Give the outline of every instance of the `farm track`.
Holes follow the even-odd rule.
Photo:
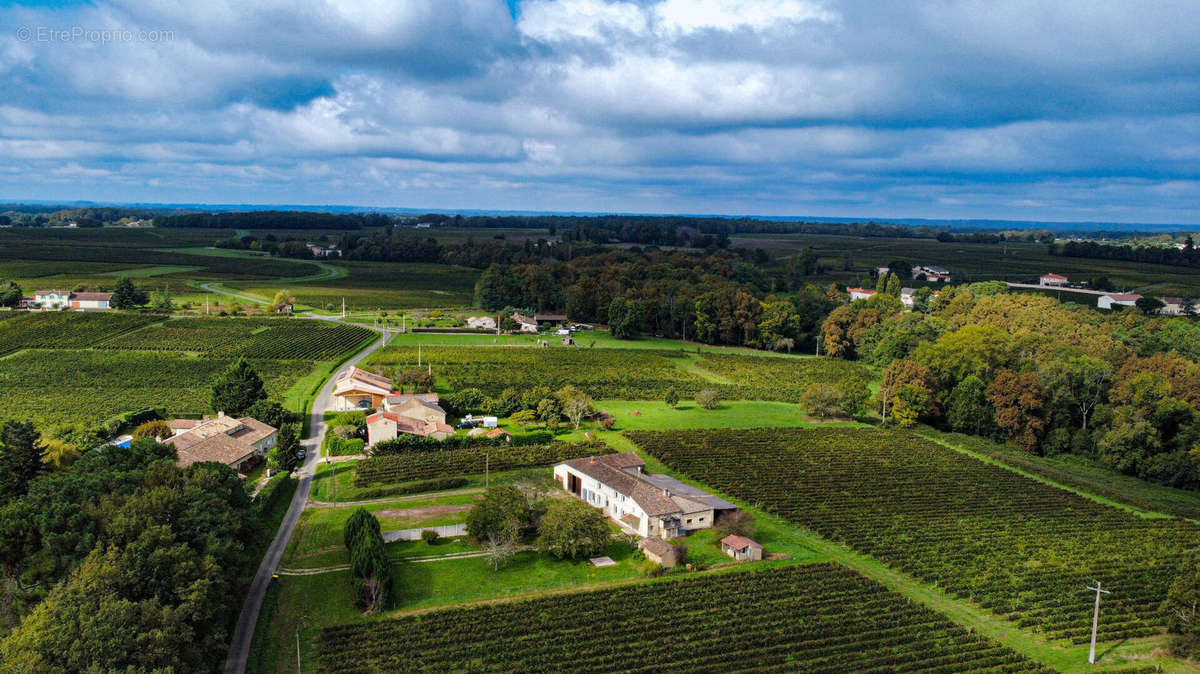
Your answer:
[[[311,436],[303,441],[307,456],[300,470],[300,480],[286,514],[254,576],[230,640],[230,647],[224,670],[226,674],[241,674],[246,671],[254,631],[269,585],[309,498],[318,458],[326,430],[324,411],[328,407],[337,373],[343,372],[387,343],[389,335],[385,330],[381,337],[343,363],[325,382],[312,404],[310,419]]]

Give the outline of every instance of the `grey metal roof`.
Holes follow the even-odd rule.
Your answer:
[[[662,474],[649,474],[640,476],[660,488],[668,490],[673,494],[704,504],[716,510],[737,509],[736,505],[707,493],[693,486],[682,482],[668,475]]]

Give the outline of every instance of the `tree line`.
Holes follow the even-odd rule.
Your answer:
[[[904,312],[895,298],[885,293],[835,309],[822,324],[822,346],[830,356],[864,361],[884,370],[875,409],[885,420],[907,426],[920,421],[951,430],[990,437],[1042,455],[1078,454],[1122,472],[1165,485],[1194,489],[1200,487],[1200,324],[1184,318],[1149,317],[1133,310],[1110,315],[1033,294],[1009,294],[993,283],[944,288],[922,311]]]
[[[1049,254],[1071,257],[1126,261],[1189,267],[1200,267],[1200,251],[1195,247],[1193,238],[1189,235],[1183,248],[1172,246],[1142,246],[1107,244],[1090,241],[1070,241],[1060,244],[1054,244],[1049,247]]]

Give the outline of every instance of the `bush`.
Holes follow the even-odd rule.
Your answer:
[[[739,510],[721,516],[713,526],[714,533],[719,541],[729,535],[737,535],[752,538],[756,532],[756,523],[752,515],[747,512]]]
[[[818,418],[828,418],[842,415],[842,396],[840,391],[834,386],[827,384],[816,384],[803,393],[800,398],[800,405],[811,415]]]
[[[577,499],[552,499],[539,525],[538,549],[561,559],[577,559],[593,557],[603,552],[611,541],[607,521],[601,511]]]
[[[437,531],[430,529],[426,529],[421,532],[421,538],[426,544],[431,546],[436,544],[439,538],[439,535]]]
[[[701,408],[709,410],[715,409],[719,406],[721,401],[720,395],[715,389],[707,388],[698,392],[695,397],[695,401]]]
[[[134,439],[153,438],[159,438],[166,439],[173,436],[173,430],[167,421],[157,420],[153,420],[142,423],[135,428],[132,434]]]
[[[358,438],[354,438],[346,440],[340,438],[334,435],[326,436],[327,455],[332,456],[345,456],[361,454],[364,453],[365,441]]]

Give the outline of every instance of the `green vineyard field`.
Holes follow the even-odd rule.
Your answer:
[[[554,442],[544,445],[536,445],[471,449],[451,449],[441,452],[426,451],[376,457],[361,461],[356,465],[355,486],[360,487],[462,475],[481,474],[487,469],[500,471],[551,465],[569,459],[609,453],[613,451],[602,443],[576,443]]]
[[[375,332],[367,328],[305,319],[270,318],[266,319],[242,318],[178,318],[105,342],[103,348],[195,352],[221,357],[243,356],[256,359],[334,360],[352,348],[375,336]]]
[[[0,322],[0,356],[24,348],[57,348],[70,349],[91,347],[113,337],[145,326],[163,319],[159,317],[119,312],[86,313],[80,312],[39,312],[35,313],[12,313],[8,319]]]
[[[165,407],[170,414],[199,414],[211,412],[209,399],[211,382],[231,363],[229,359],[186,356],[160,352],[77,350],[28,350],[0,361],[0,400],[4,401],[2,415],[7,418],[32,420],[41,428],[64,423],[85,427],[126,411],[150,407]],[[261,360],[251,362],[264,381],[270,395],[277,397],[295,381],[313,368],[310,362]]]
[[[756,505],[929,583],[950,594],[975,603],[1051,639],[1082,643],[1089,639],[1094,596],[1083,589],[1095,579],[1112,588],[1100,626],[1101,638],[1109,641],[1158,633],[1163,622],[1159,608],[1178,567],[1200,547],[1200,528],[1184,520],[1140,517],[979,461],[904,431],[854,429],[756,429],[626,433],[632,440],[675,469],[726,494]]]
[[[1047,672],[1039,664],[957,625],[942,616],[844,568],[827,564],[687,578],[670,582],[634,585],[536,599],[445,610],[410,617],[326,628],[319,637],[320,672],[479,671],[512,672],[618,672],[801,671],[812,674],[873,671],[972,672]]]

